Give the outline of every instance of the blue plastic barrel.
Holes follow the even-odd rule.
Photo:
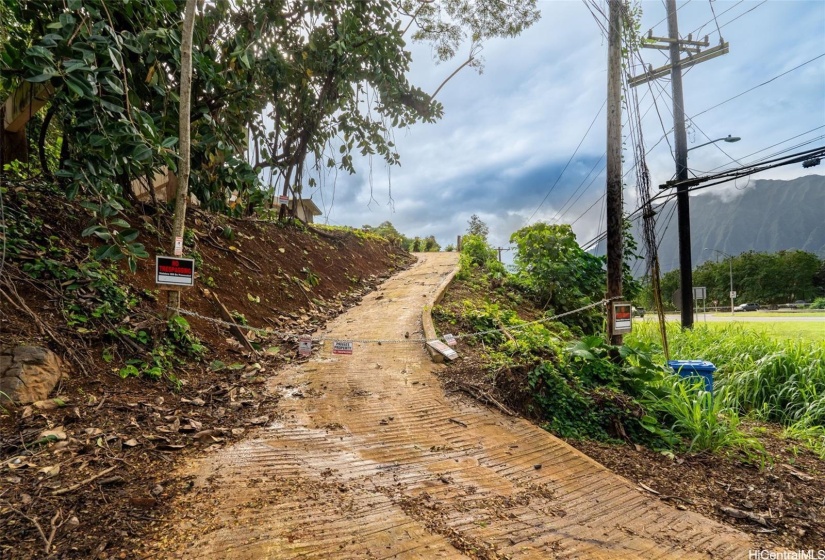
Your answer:
[[[718,370],[713,363],[701,360],[669,360],[668,365],[678,374],[684,378],[693,378],[700,377],[703,379],[706,391],[713,393],[713,373]]]

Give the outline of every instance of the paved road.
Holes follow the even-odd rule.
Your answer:
[[[536,426],[464,400],[445,396],[434,375],[435,367],[420,344],[356,344],[352,356],[333,355],[327,345],[312,361],[272,376],[267,389],[281,394],[282,418],[254,438],[214,453],[192,464],[187,471],[196,477],[194,489],[176,508],[179,521],[167,531],[168,550],[183,542],[177,557],[216,559],[311,559],[552,558],[746,558],[751,545],[746,535],[694,513],[670,507]],[[420,336],[422,307],[432,302],[438,287],[457,264],[455,253],[422,254],[416,266],[392,278],[357,307],[330,324],[328,333],[344,338],[384,339]]]

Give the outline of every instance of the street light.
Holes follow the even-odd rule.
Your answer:
[[[731,306],[731,315],[734,316],[734,296],[733,283],[732,262],[733,256],[723,251],[717,250],[713,250],[714,252],[725,256],[729,258],[730,284],[730,294]],[[704,250],[711,250],[707,246]]]
[[[730,143],[737,142],[742,138],[729,135],[728,136],[714,140],[692,147],[687,149],[688,153],[691,150],[711,144],[722,141]]]

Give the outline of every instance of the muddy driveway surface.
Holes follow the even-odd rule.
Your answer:
[[[356,308],[332,322],[324,334],[343,339],[394,339],[406,342],[355,342],[352,355],[335,355],[328,341],[310,362],[277,373],[269,379],[266,390],[281,394],[281,417],[253,438],[190,463],[183,474],[193,476],[194,488],[179,501],[158,545],[161,557],[255,559],[284,558],[747,558],[751,545],[744,534],[693,513],[669,507],[536,426],[467,401],[445,396],[435,377],[435,369],[422,345],[409,340],[421,338],[421,314],[457,262],[455,253],[422,254],[414,267],[390,279]]]

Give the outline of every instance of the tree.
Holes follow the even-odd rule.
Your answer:
[[[436,252],[440,251],[440,245],[432,234],[424,239],[423,251],[428,252]]]
[[[192,143],[190,190],[208,210],[237,214],[270,196],[275,189],[296,193],[317,186],[311,173],[333,166],[354,173],[353,153],[380,156],[391,165],[399,161],[390,130],[420,122],[435,122],[443,109],[430,95],[407,80],[412,55],[405,44],[408,32],[414,40],[432,43],[439,61],[451,60],[462,46],[469,42],[470,57],[458,67],[480,67],[479,48],[490,38],[515,36],[537,19],[536,0],[335,0],[278,0],[270,2],[217,0],[205,3],[194,27],[191,126]],[[100,228],[88,231],[110,243],[98,256],[138,258],[146,251],[129,241],[134,232],[118,213],[131,194],[131,183],[162,170],[177,171],[179,103],[182,3],[165,0],[141,2],[106,2],[102,0],[31,0],[3,4],[4,29],[0,34],[0,90],[11,91],[22,81],[47,85],[52,92],[43,128],[55,127],[61,131],[62,145],[59,169],[53,170],[69,194],[94,199]],[[227,205],[228,193],[237,191],[245,204]]]
[[[511,235],[510,242],[517,245],[515,260],[517,282],[534,300],[538,305],[552,309],[555,313],[573,310],[599,300],[603,297],[606,281],[603,258],[595,256],[582,250],[570,225],[564,224],[557,225],[542,223],[537,223],[520,229]],[[591,329],[597,326],[597,317],[593,314],[584,314],[580,317],[573,317],[574,322]]]
[[[487,225],[481,220],[477,214],[473,214],[468,221],[468,225],[467,234],[472,235],[478,236],[486,242],[489,233],[489,229]]]
[[[175,252],[177,238],[183,239],[188,196],[188,185],[190,170],[190,129],[193,31],[195,19],[195,4],[197,0],[187,0],[185,8],[182,31],[179,127],[179,136],[180,140],[178,186],[177,190],[171,244],[171,254],[178,256]],[[174,311],[180,306],[180,292],[176,290],[169,290],[168,295],[168,304]]]

